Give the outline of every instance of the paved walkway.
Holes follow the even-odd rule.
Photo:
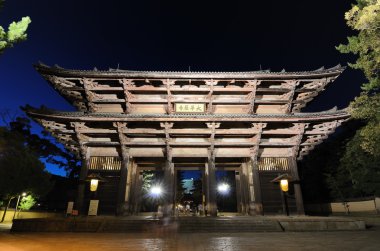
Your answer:
[[[47,250],[62,251],[87,251],[110,250],[114,251],[123,250],[134,251],[147,250],[151,251],[158,250],[171,250],[188,251],[209,250],[216,251],[245,250],[243,251],[254,250],[278,251],[287,250],[326,250],[343,251],[359,250],[368,251],[372,250],[376,251],[380,250],[380,231],[359,231],[357,232],[314,232],[292,233],[229,233],[225,234],[221,233],[203,234],[181,234],[173,233],[167,234],[160,232],[145,234],[103,233],[27,233],[17,234],[0,232],[0,250],[9,251],[43,251]]]

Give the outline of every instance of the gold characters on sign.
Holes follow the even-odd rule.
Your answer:
[[[191,113],[195,112],[197,113],[204,112],[205,110],[205,104],[193,104],[181,103],[177,103],[176,105],[175,103],[176,112]]]

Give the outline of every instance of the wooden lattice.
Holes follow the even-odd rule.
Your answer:
[[[285,172],[290,170],[289,167],[289,163],[288,158],[266,157],[260,157],[258,161],[258,170],[261,171],[278,171]]]
[[[121,169],[121,166],[122,162],[119,157],[113,157],[99,156],[97,157],[90,157],[89,166],[89,170],[111,171],[117,171]]]

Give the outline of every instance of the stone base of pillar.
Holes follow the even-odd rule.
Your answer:
[[[262,203],[252,203],[251,205],[250,203],[249,214],[249,215],[254,216],[264,215],[263,214],[263,208]]]
[[[167,204],[165,205],[164,206],[163,213],[163,217],[170,217],[174,216],[174,214],[173,205],[171,204]]]
[[[217,208],[216,204],[212,204],[214,203],[210,204],[206,207],[208,207],[208,215],[212,216],[213,217],[217,217]]]
[[[127,203],[121,203],[117,205],[116,214],[118,216],[128,216],[132,213],[130,213],[129,204]]]

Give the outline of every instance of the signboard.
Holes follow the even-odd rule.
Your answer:
[[[74,202],[70,201],[71,202],[68,202],[66,213],[67,215],[72,214]]]
[[[175,112],[180,113],[204,113],[205,111],[205,104],[203,103],[175,103]]]
[[[99,200],[90,200],[89,208],[88,213],[89,216],[95,216],[97,215],[98,205],[99,204]]]

